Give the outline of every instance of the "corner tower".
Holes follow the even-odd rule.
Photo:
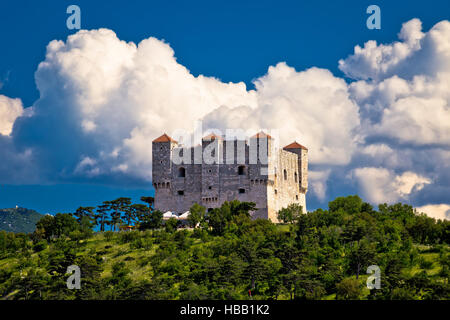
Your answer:
[[[172,192],[172,168],[173,164],[172,160],[173,156],[173,149],[177,147],[178,143],[166,134],[164,134],[152,141],[152,175],[153,185],[155,189],[155,208],[159,208],[162,210],[170,210],[171,205],[170,200]]]
[[[308,149],[304,146],[295,141],[294,142],[284,147],[283,150],[297,154],[298,160],[298,166],[299,174],[298,178],[299,190],[303,197],[303,201],[305,204],[303,209],[306,213],[306,201],[305,196],[308,189]],[[297,177],[294,178],[297,179]]]

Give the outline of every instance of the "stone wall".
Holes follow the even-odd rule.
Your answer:
[[[293,152],[281,150],[269,151],[269,162],[265,163],[259,162],[250,164],[249,153],[250,145],[259,142],[255,139],[250,139],[249,143],[233,141],[225,141],[221,139],[205,140],[198,150],[207,150],[215,156],[215,163],[194,164],[194,155],[200,155],[194,152],[194,148],[182,150],[184,156],[190,150],[191,164],[184,163],[176,164],[172,161],[174,154],[179,155],[180,149],[175,142],[167,142],[153,143],[153,178],[155,189],[155,208],[164,212],[169,211],[180,213],[187,212],[194,203],[198,203],[208,209],[220,207],[226,201],[237,200],[242,201],[255,202],[258,210],[251,215],[255,218],[263,218],[277,222],[276,214],[278,210],[292,203],[298,203],[306,208],[305,201],[305,194],[307,186],[307,154]],[[238,148],[245,149],[245,157],[238,157]],[[270,139],[266,148],[272,150]],[[184,169],[184,177],[180,175],[180,168]],[[271,158],[270,152],[274,152],[275,156]],[[283,172],[286,171],[286,180]]]

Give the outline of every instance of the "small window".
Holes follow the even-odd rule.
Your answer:
[[[297,194],[296,196],[296,200],[300,199],[299,198]]]
[[[238,169],[238,175],[245,175],[245,166],[239,166]]]
[[[161,159],[160,164],[163,164],[163,161]]]
[[[287,180],[287,172],[285,168],[283,171],[284,176],[284,180]]]
[[[244,194],[245,193],[245,189],[244,188],[240,188],[239,191],[240,194]]]
[[[163,150],[163,147],[161,145],[160,150]]]
[[[185,177],[186,173],[185,171],[186,171],[184,167],[180,167],[182,168],[179,168],[178,175],[178,177]]]
[[[178,193],[178,195],[182,196],[183,194],[184,196],[184,190],[179,190]]]
[[[277,195],[277,189],[274,190],[275,195]]]
[[[298,176],[296,172],[294,174],[294,178],[295,182],[298,182]]]
[[[211,190],[212,188],[212,186],[209,186],[208,189]]]

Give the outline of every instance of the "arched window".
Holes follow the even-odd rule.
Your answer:
[[[287,172],[285,168],[283,171],[284,176],[284,180],[287,180]]]
[[[298,182],[298,176],[296,172],[295,172],[294,176],[295,182]]]
[[[185,171],[186,171],[184,167],[180,167],[178,171],[178,177],[185,177],[186,173]]]
[[[245,175],[245,166],[239,166],[238,169],[238,174],[241,175]]]

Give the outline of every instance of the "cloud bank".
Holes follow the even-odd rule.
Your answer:
[[[20,100],[0,96],[0,144],[3,163],[0,167],[0,183],[49,182],[78,182],[149,185],[151,178],[151,140],[164,132],[170,133],[178,129],[193,130],[196,120],[203,120],[204,128],[279,129],[281,143],[286,144],[296,140],[308,146],[311,168],[309,196],[323,203],[331,193],[360,192],[372,203],[404,201],[432,210],[436,216],[444,217],[449,204],[450,176],[450,21],[441,21],[428,31],[423,31],[420,20],[414,19],[404,24],[399,34],[399,41],[389,44],[378,44],[374,41],[367,41],[363,47],[356,46],[353,54],[339,61],[339,69],[352,81],[346,81],[327,70],[314,67],[299,72],[284,62],[269,67],[267,73],[254,80],[255,90],[248,90],[244,83],[225,83],[213,77],[193,76],[186,67],[177,62],[174,52],[168,43],[150,37],[137,44],[120,40],[112,30],[82,30],[62,41],[54,40],[48,44],[45,59],[39,65],[34,77],[41,97],[30,107],[24,108]]]

